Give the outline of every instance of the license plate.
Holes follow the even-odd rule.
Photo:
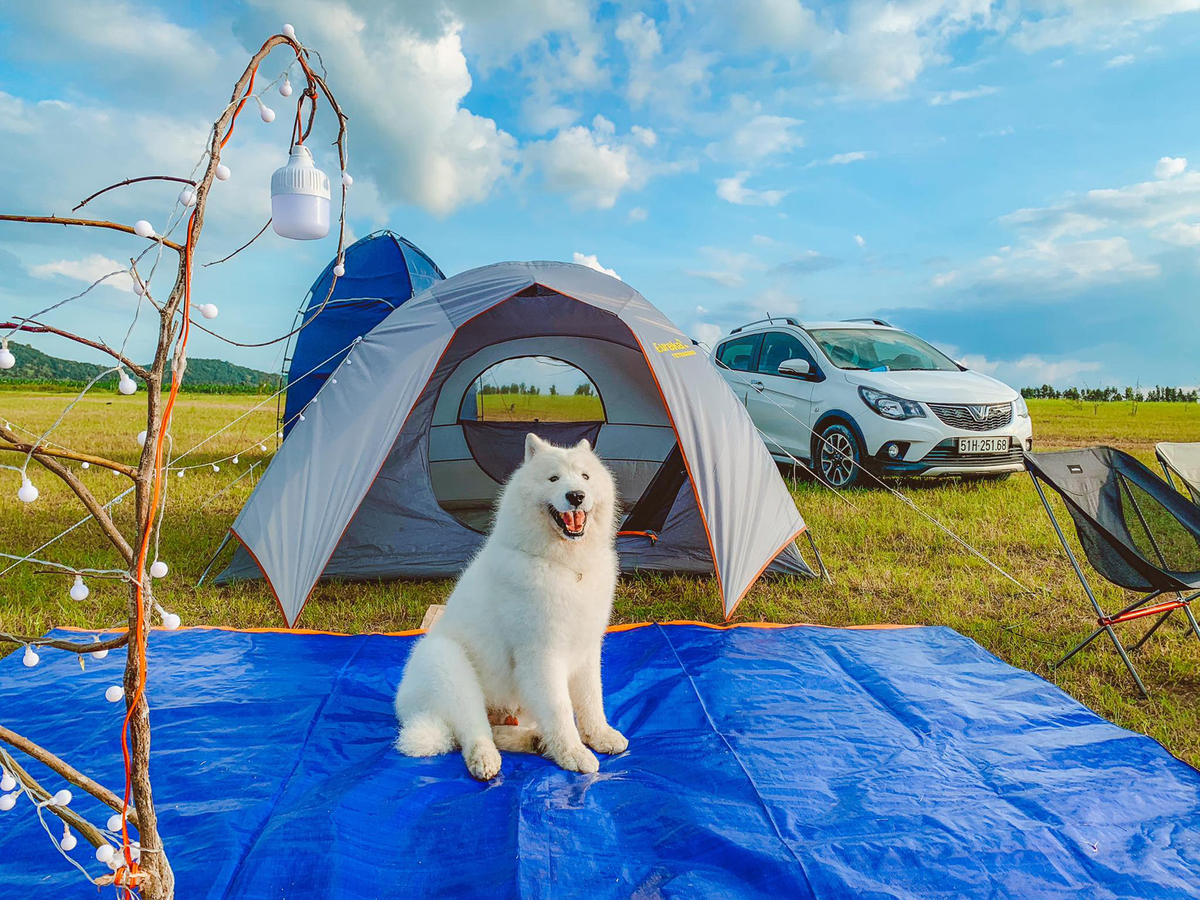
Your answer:
[[[1001,437],[975,437],[958,439],[958,453],[963,454],[996,454],[1009,452],[1009,436]]]

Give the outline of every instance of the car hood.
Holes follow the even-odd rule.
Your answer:
[[[1004,383],[981,373],[970,371],[902,371],[874,372],[846,370],[847,379],[852,383],[891,393],[903,398],[930,403],[992,403],[1011,402],[1017,398],[1017,392]]]

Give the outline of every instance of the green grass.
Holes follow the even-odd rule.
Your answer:
[[[1026,476],[1002,482],[912,481],[900,485],[909,496],[1033,590],[1026,595],[885,492],[865,488],[848,492],[853,508],[816,483],[792,483],[797,503],[814,532],[836,581],[760,581],[737,610],[736,620],[821,623],[827,625],[888,623],[949,625],[1007,661],[1050,678],[1075,697],[1122,726],[1150,734],[1193,765],[1200,764],[1200,643],[1175,624],[1166,625],[1134,658],[1153,697],[1140,701],[1112,646],[1099,640],[1055,675],[1046,666],[1090,632],[1094,619]],[[172,571],[158,586],[159,601],[191,623],[268,628],[282,624],[270,593],[263,584],[192,588],[262,469],[232,485],[231,480],[266,455],[254,448],[216,474],[207,468],[169,479],[168,515],[160,552]],[[1041,449],[1107,443],[1129,450],[1151,465],[1155,440],[1200,441],[1200,409],[1193,405],[1151,404],[1077,404],[1070,401],[1030,401],[1036,439]],[[300,626],[333,631],[399,630],[417,627],[428,605],[445,599],[449,582],[319,584],[303,614]],[[122,622],[125,595],[115,584],[93,580],[91,597],[79,605],[68,599],[69,578],[23,566],[0,578],[0,629],[37,633],[58,625],[92,626]],[[80,518],[79,507],[65,487],[35,465],[31,470],[43,495],[31,506],[16,501],[17,474],[0,469],[0,551],[26,553]],[[721,619],[717,591],[710,580],[649,575],[622,579],[615,608],[615,620]],[[54,436],[66,445],[134,462],[142,401],[107,394],[86,400]],[[252,398],[191,395],[180,400],[176,429],[178,446],[187,447],[251,406]],[[0,393],[0,416],[32,430],[50,424],[68,400],[60,394]],[[206,446],[190,462],[205,462],[242,450],[274,431],[273,401]],[[84,526],[43,555],[75,566],[116,567],[117,559],[92,526]],[[104,499],[124,489],[129,482],[93,468],[83,476]],[[1097,578],[1092,581],[1107,609],[1125,605],[1128,595]],[[1139,621],[1121,630],[1131,644],[1147,625]]]
[[[502,394],[478,394],[478,409],[479,419],[487,421],[527,421],[556,422],[599,421],[605,419],[602,403],[597,395],[563,395],[506,393]]]

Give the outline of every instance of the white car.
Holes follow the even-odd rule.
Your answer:
[[[982,373],[971,371],[919,338],[878,319],[803,324],[792,318],[771,318],[739,327],[715,346],[713,356],[733,391],[742,399],[774,458],[783,464],[799,459],[833,487],[844,488],[864,480],[863,466],[880,476],[969,475],[1000,478],[1023,469],[1022,451],[1033,449],[1032,424],[1024,398],[1010,387]]]

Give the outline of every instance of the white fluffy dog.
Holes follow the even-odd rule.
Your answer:
[[[441,755],[459,746],[471,775],[484,781],[497,775],[501,764],[499,749],[542,753],[565,769],[583,773],[596,772],[599,763],[589,748],[608,754],[625,751],[627,739],[608,724],[603,708],[600,663],[602,641],[609,621],[618,571],[615,548],[616,496],[612,475],[585,440],[571,448],[558,448],[530,433],[526,438],[525,458],[502,490],[491,534],[450,595],[443,615],[413,649],[396,696],[395,707],[401,726],[395,747],[406,756]],[[488,715],[517,715],[520,725],[492,725]]]

